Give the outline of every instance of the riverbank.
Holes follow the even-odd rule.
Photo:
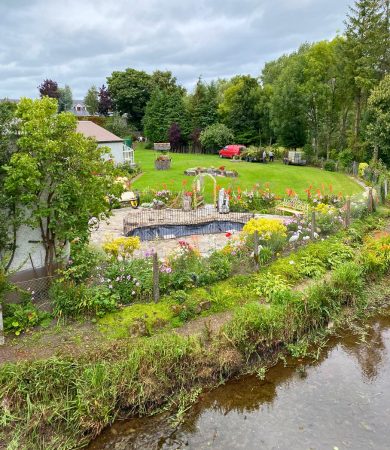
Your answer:
[[[243,305],[232,308],[233,317],[214,332],[204,322],[204,327],[193,334],[181,336],[172,331],[129,341],[123,340],[75,357],[67,357],[5,365],[0,369],[1,409],[3,429],[1,438],[3,443],[18,448],[70,449],[85,445],[117,418],[154,413],[162,408],[175,408],[180,415],[203,389],[211,388],[236,375],[264,368],[270,356],[285,351],[298,356],[306,352],[314,335],[332,332],[357,317],[362,318],[387,303],[390,293],[387,275],[390,265],[390,238],[387,232],[372,233],[372,223],[365,228],[364,224],[342,233],[336,242],[316,243],[300,256],[290,254],[287,260],[277,260],[263,273],[234,278],[233,284],[238,292],[246,289],[254,293],[256,299]],[[303,272],[317,271],[317,280],[302,289],[296,289],[297,284],[305,279]],[[319,280],[327,272],[326,282]],[[265,283],[273,279],[273,285]]]

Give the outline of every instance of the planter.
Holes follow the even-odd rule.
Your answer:
[[[171,166],[171,160],[169,159],[163,159],[159,160],[155,160],[155,169],[158,170],[169,170]]]

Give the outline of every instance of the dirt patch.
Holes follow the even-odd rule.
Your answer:
[[[198,318],[189,322],[185,325],[175,330],[176,333],[183,336],[188,336],[193,335],[200,334],[204,332],[217,333],[225,323],[226,323],[231,319],[233,315],[231,311],[226,311],[224,312],[218,313],[211,316]]]

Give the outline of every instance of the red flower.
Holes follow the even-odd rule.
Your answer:
[[[226,232],[225,236],[228,238],[230,238],[232,235],[232,233],[230,232]]]

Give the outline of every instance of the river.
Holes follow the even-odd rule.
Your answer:
[[[117,422],[89,446],[89,450],[160,449],[212,449],[221,450],[246,449],[281,449],[289,450],[302,449],[331,450],[390,449],[390,318],[380,317],[370,321],[364,338],[348,332],[331,341],[318,360],[314,362],[290,360],[286,364],[280,363],[268,371],[263,382],[255,376],[248,376],[228,382],[223,386],[200,396],[199,401],[192,407],[183,423],[174,430],[167,414],[161,414],[155,417]]]

